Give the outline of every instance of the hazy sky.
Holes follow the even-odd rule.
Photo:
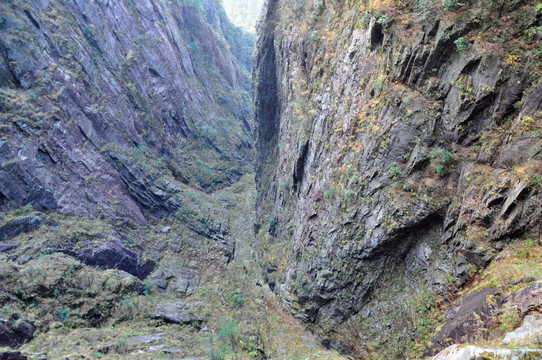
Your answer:
[[[260,13],[264,0],[223,0],[223,5],[227,14],[232,22],[236,25],[243,28],[247,31],[251,32],[255,32],[255,25]]]

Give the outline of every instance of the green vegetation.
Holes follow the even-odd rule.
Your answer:
[[[396,181],[399,179],[402,173],[402,169],[395,164],[392,164],[390,168],[390,175],[391,175],[393,180]]]
[[[143,294],[146,295],[150,295],[153,291],[155,287],[155,285],[152,281],[148,280],[145,280],[144,283],[144,289]]]
[[[239,327],[238,323],[234,320],[230,318],[224,318],[220,320],[222,327],[218,335],[218,339],[227,339],[230,343],[233,351],[235,354],[238,350],[238,343]]]
[[[234,308],[239,309],[241,309],[243,306],[245,302],[245,300],[242,295],[237,291],[235,291],[231,293],[231,300]]]
[[[468,41],[463,37],[461,37],[454,41],[454,43],[458,51],[460,52],[464,51],[468,49],[470,45]]]
[[[30,203],[29,203],[24,206],[11,212],[12,215],[15,216],[23,215],[29,213],[33,211],[33,205]]]
[[[70,316],[70,312],[69,309],[64,309],[62,310],[61,310],[58,317],[61,322],[65,323],[69,320]]]
[[[327,189],[324,193],[324,197],[329,200],[330,199],[334,197],[336,193],[336,190],[333,188],[329,189]]]
[[[430,153],[430,157],[432,161],[436,167],[435,169],[437,174],[441,177],[443,177],[449,174],[454,164],[456,163],[457,159],[454,154],[447,150],[439,147],[435,147]]]
[[[469,4],[469,0],[443,0],[443,5],[446,10],[451,11],[455,11],[462,7],[463,7]]]

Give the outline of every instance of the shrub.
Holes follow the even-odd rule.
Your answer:
[[[311,15],[312,21],[316,22],[319,21],[322,13],[325,9],[325,4],[323,0],[314,0],[313,3],[313,7]]]
[[[468,1],[466,0],[443,0],[443,4],[445,9],[449,11],[455,11],[464,6],[468,4]]]
[[[310,36],[310,41],[314,43],[318,41],[320,37],[318,31],[312,31],[311,35]]]
[[[60,311],[59,315],[59,319],[62,323],[66,323],[69,319],[70,315],[70,313],[69,309],[64,309]]]
[[[464,51],[468,49],[469,48],[469,44],[467,40],[463,37],[461,37],[454,41],[454,43],[458,51]]]
[[[25,214],[30,212],[33,211],[33,205],[30,203],[29,203],[24,206],[13,211],[12,214],[16,216]]]
[[[537,190],[542,189],[542,175],[538,174],[534,174],[528,178],[529,182],[529,183],[533,188]]]
[[[450,40],[450,35],[447,33],[442,33],[440,37],[440,40],[444,42],[446,42]]]
[[[125,338],[122,338],[117,340],[117,343],[115,347],[116,352],[122,354],[126,352],[128,347],[127,344],[127,342]]]
[[[390,168],[390,175],[391,175],[393,180],[396,181],[398,180],[400,176],[402,171],[400,167],[399,168],[396,164],[392,164]]]
[[[236,292],[232,292],[231,295],[231,299],[232,303],[235,308],[240,309],[242,308],[245,302],[245,301],[241,294],[240,294]]]
[[[359,29],[365,29],[369,26],[372,16],[370,13],[367,13],[362,16],[363,17],[358,18],[357,22],[356,23],[356,28]]]
[[[455,156],[449,151],[445,149],[439,148],[437,147],[432,150],[430,154],[430,158],[436,165],[436,171],[439,176],[443,177],[449,174],[451,168],[457,160]]]
[[[144,283],[144,289],[143,294],[146,295],[150,295],[154,289],[155,286],[153,282],[149,280],[145,280]]]
[[[239,331],[239,327],[238,323],[234,320],[230,318],[222,318],[220,322],[221,322],[222,328],[219,333],[218,336],[219,339],[229,339],[231,347],[234,353],[237,353]]]

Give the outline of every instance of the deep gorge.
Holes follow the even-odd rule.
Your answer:
[[[8,0],[0,3],[0,359],[241,359],[538,359],[541,354],[539,336],[542,332],[541,210],[542,196],[542,93],[541,76],[542,5],[538,1],[374,0],[266,0],[254,35],[247,31],[259,4],[224,3],[244,30],[232,24],[218,0],[31,0]]]

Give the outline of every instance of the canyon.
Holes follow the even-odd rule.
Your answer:
[[[540,359],[542,326],[542,83],[542,5],[536,1],[382,0],[266,0],[253,36],[250,30],[262,2],[224,1],[206,0],[33,0],[0,2],[0,359],[242,359]]]

